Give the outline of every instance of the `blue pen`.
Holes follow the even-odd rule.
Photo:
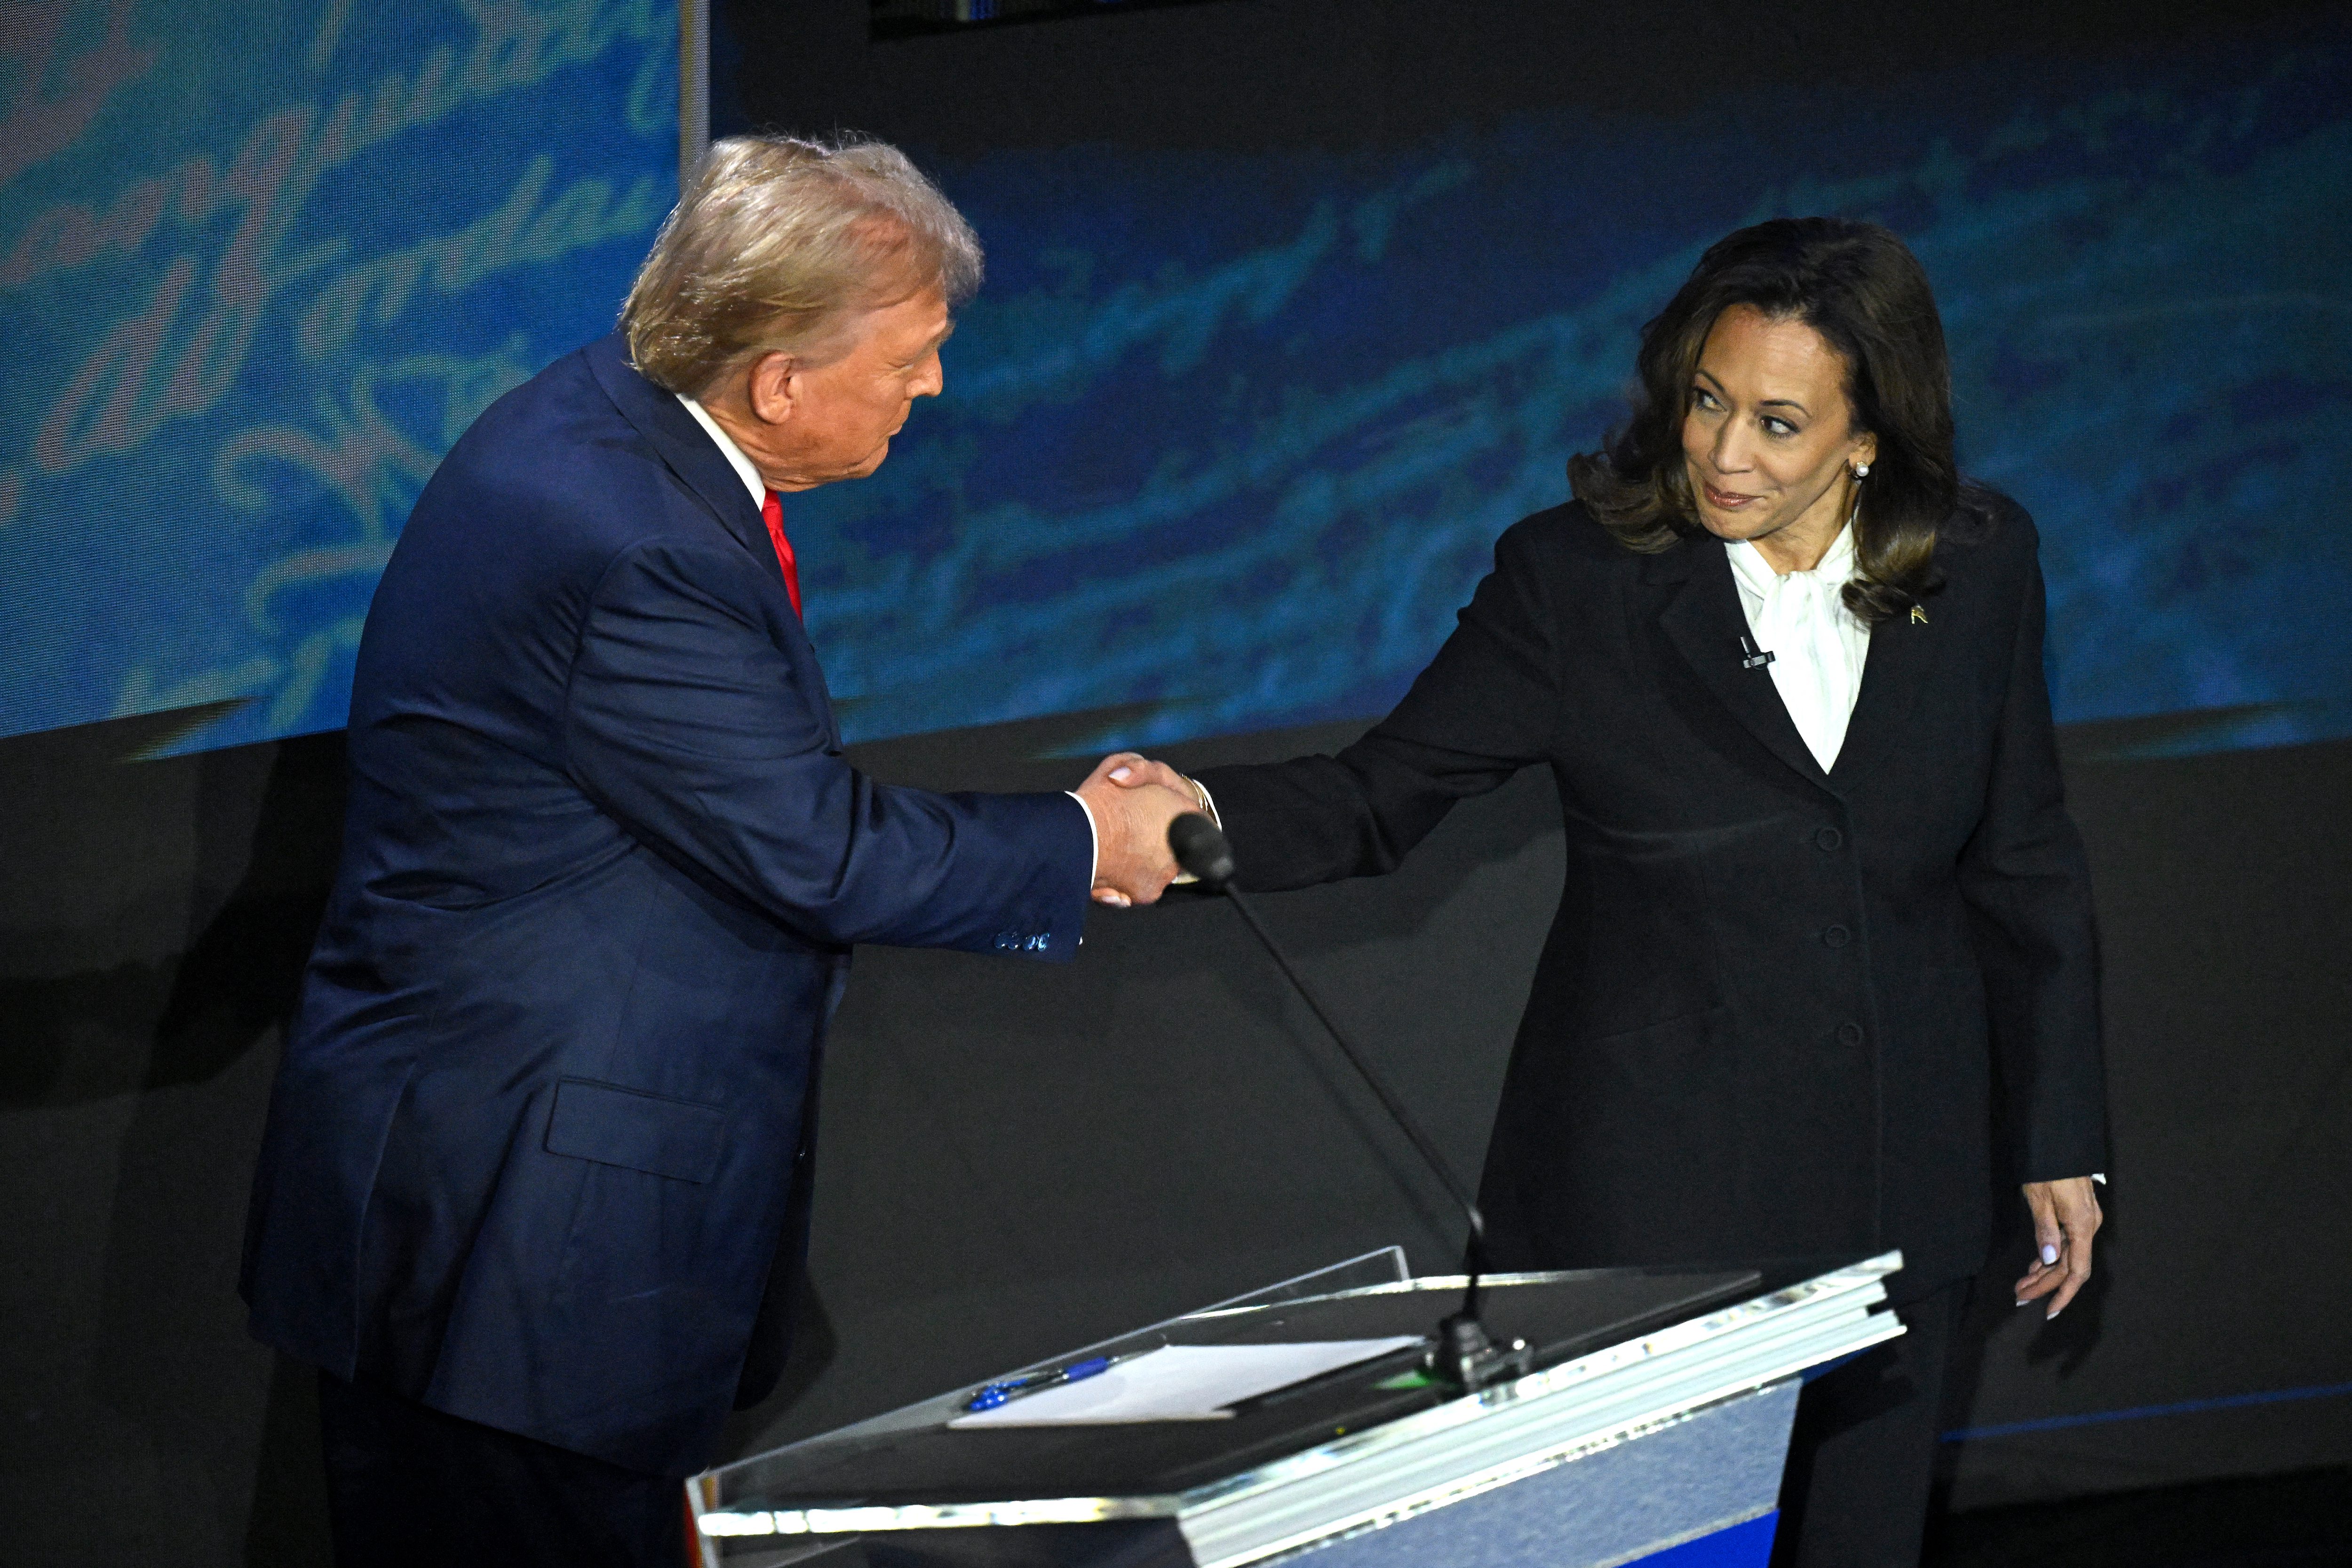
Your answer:
[[[963,1405],[966,1412],[977,1412],[996,1408],[1014,1398],[1049,1387],[1081,1381],[1100,1374],[1119,1363],[1146,1352],[1139,1351],[1116,1356],[1098,1356],[1087,1358],[1061,1368],[986,1384]],[[1160,1348],[1156,1344],[1146,1349]]]

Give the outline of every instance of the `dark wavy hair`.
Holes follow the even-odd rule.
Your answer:
[[[1633,551],[1657,553],[1702,531],[1694,508],[1681,437],[1702,344],[1722,310],[1740,304],[1810,325],[1843,359],[1853,428],[1877,436],[1877,451],[1862,488],[1855,529],[1856,574],[1843,591],[1848,608],[1868,623],[1900,613],[1941,586],[1934,558],[1938,531],[1963,500],[1955,456],[1947,349],[1937,310],[1924,268],[1897,236],[1876,224],[1827,216],[1773,220],[1738,230],[1711,246],[1664,310],[1643,327],[1630,420],[1606,438],[1603,451],[1577,456],[1568,465],[1571,491],[1593,518]]]

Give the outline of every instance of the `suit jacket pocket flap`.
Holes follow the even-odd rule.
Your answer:
[[[722,1148],[725,1115],[719,1108],[583,1079],[560,1080],[544,1146],[552,1152],[697,1183],[708,1181],[716,1171]]]

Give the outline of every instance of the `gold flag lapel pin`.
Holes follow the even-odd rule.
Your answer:
[[[1923,606],[1915,604],[1910,610],[1910,619],[1913,624],[1921,625],[1928,625],[1928,618]]]

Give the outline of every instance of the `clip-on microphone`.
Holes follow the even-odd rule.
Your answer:
[[[1533,1350],[1523,1339],[1498,1346],[1480,1321],[1481,1278],[1485,1264],[1485,1223],[1476,1204],[1456,1182],[1437,1150],[1389,1087],[1352,1047],[1232,881],[1235,868],[1230,844],[1215,824],[1200,813],[1186,813],[1172,819],[1167,836],[1177,862],[1210,891],[1223,894],[1347,1059],[1467,1219],[1466,1284],[1462,1307],[1441,1321],[1424,1366],[1433,1376],[1470,1393],[1532,1370]]]

